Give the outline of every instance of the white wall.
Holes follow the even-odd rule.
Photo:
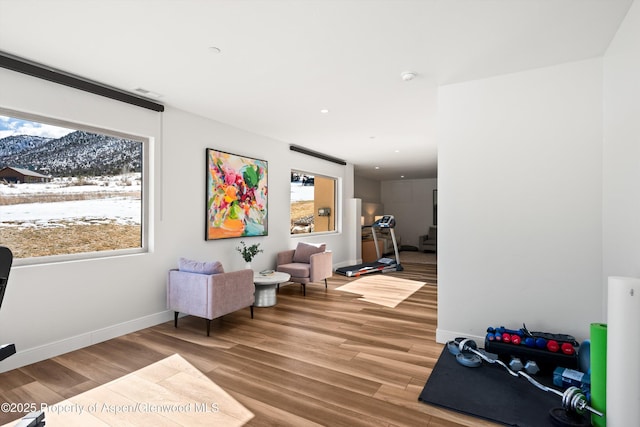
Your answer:
[[[384,206],[381,201],[381,185],[380,181],[366,178],[359,176],[354,176],[354,197],[361,199],[361,212],[364,225],[371,225],[374,221],[375,216],[382,215],[384,214]]]
[[[1,372],[171,319],[171,313],[166,311],[165,279],[167,270],[175,267],[180,255],[201,260],[219,259],[228,271],[243,268],[244,263],[235,249],[240,239],[204,241],[205,181],[205,151],[207,147],[263,159],[269,161],[269,236],[249,238],[251,242],[260,242],[265,251],[252,262],[254,269],[274,268],[276,251],[294,247],[300,239],[326,243],[334,254],[334,265],[355,257],[355,239],[344,237],[356,235],[359,218],[349,202],[353,197],[353,165],[342,166],[290,151],[287,144],[170,108],[159,114],[6,70],[0,68],[0,103],[2,107],[153,138],[151,163],[151,249],[144,254],[60,263],[14,266],[0,315],[0,343],[15,343],[19,353],[0,363]],[[290,237],[289,231],[290,173],[293,168],[339,178],[340,186],[338,205],[351,216],[338,218],[340,232],[313,237]]]
[[[408,245],[418,247],[418,237],[428,233],[429,226],[433,225],[433,190],[438,188],[438,179],[407,179],[401,180],[382,181],[381,186],[381,196],[385,209],[385,214],[395,215],[397,224],[395,232],[402,245]]]
[[[252,267],[256,270],[275,267],[275,253],[279,250],[295,247],[298,241],[326,242],[334,254],[334,263],[348,256],[348,247],[342,243],[345,234],[328,233],[311,237],[307,235],[290,235],[290,172],[292,168],[301,169],[309,172],[338,178],[341,187],[338,204],[344,213],[345,203],[353,194],[352,166],[343,166],[290,151],[288,144],[251,133],[181,111],[169,108],[165,113],[164,124],[164,162],[162,182],[163,190],[163,214],[165,225],[160,229],[167,241],[177,245],[182,256],[201,256],[214,257],[233,269],[242,269],[245,263],[234,249],[242,239],[229,239],[214,241],[204,241],[205,186],[204,165],[206,148],[214,148],[242,155],[268,160],[268,183],[269,187],[268,210],[269,215],[268,236],[249,238],[251,242],[259,242],[264,251],[252,261]],[[338,228],[344,231],[354,227],[350,219],[338,218]],[[183,191],[187,183],[193,183],[192,191]]]
[[[608,276],[623,276],[640,277],[640,70],[640,4],[636,0],[629,10],[625,20],[618,31],[605,56],[604,66],[604,159],[603,163],[604,185],[603,238],[604,249],[603,268],[603,283]],[[606,287],[603,292],[603,306],[605,311],[607,304]]]
[[[380,181],[371,179],[356,175],[354,178],[354,197],[360,198],[364,201],[371,203],[381,203],[381,188]]]
[[[590,323],[602,319],[602,115],[602,59],[594,59],[442,87],[439,92],[439,189],[439,280],[437,341],[442,342],[457,336],[471,336],[482,340],[487,327],[503,325],[516,328],[525,322],[530,329],[573,334],[580,340],[588,337]]]

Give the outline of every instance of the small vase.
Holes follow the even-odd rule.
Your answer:
[[[252,269],[251,264],[251,262],[246,262],[245,267],[245,269]]]

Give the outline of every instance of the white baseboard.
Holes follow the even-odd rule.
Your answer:
[[[72,351],[76,350],[114,338],[165,322],[173,319],[173,311],[164,311],[104,328],[53,342],[44,345],[23,350],[19,349],[14,355],[0,362],[0,373],[4,372],[54,357]]]
[[[470,339],[474,340],[479,348],[483,348],[484,346],[485,337],[467,334],[460,332],[444,330],[437,328],[436,331],[436,342],[443,344],[453,340],[458,337],[470,338]]]

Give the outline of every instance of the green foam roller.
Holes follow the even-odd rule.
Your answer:
[[[591,379],[591,406],[595,409],[604,413],[605,417],[600,417],[592,414],[591,420],[593,427],[602,427],[606,426],[606,395],[607,339],[607,324],[594,323],[590,325],[590,357]]]

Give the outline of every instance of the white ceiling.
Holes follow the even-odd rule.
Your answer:
[[[201,0],[0,0],[0,51],[128,91],[142,88],[162,95],[157,102],[204,116],[230,125],[341,158],[355,165],[356,174],[377,180],[437,177],[436,115],[438,86],[599,56],[604,53],[633,0]],[[418,74],[414,80],[402,81],[401,73],[409,70]],[[220,53],[212,53],[212,45],[220,49]],[[322,108],[330,109],[328,114],[319,113]]]

